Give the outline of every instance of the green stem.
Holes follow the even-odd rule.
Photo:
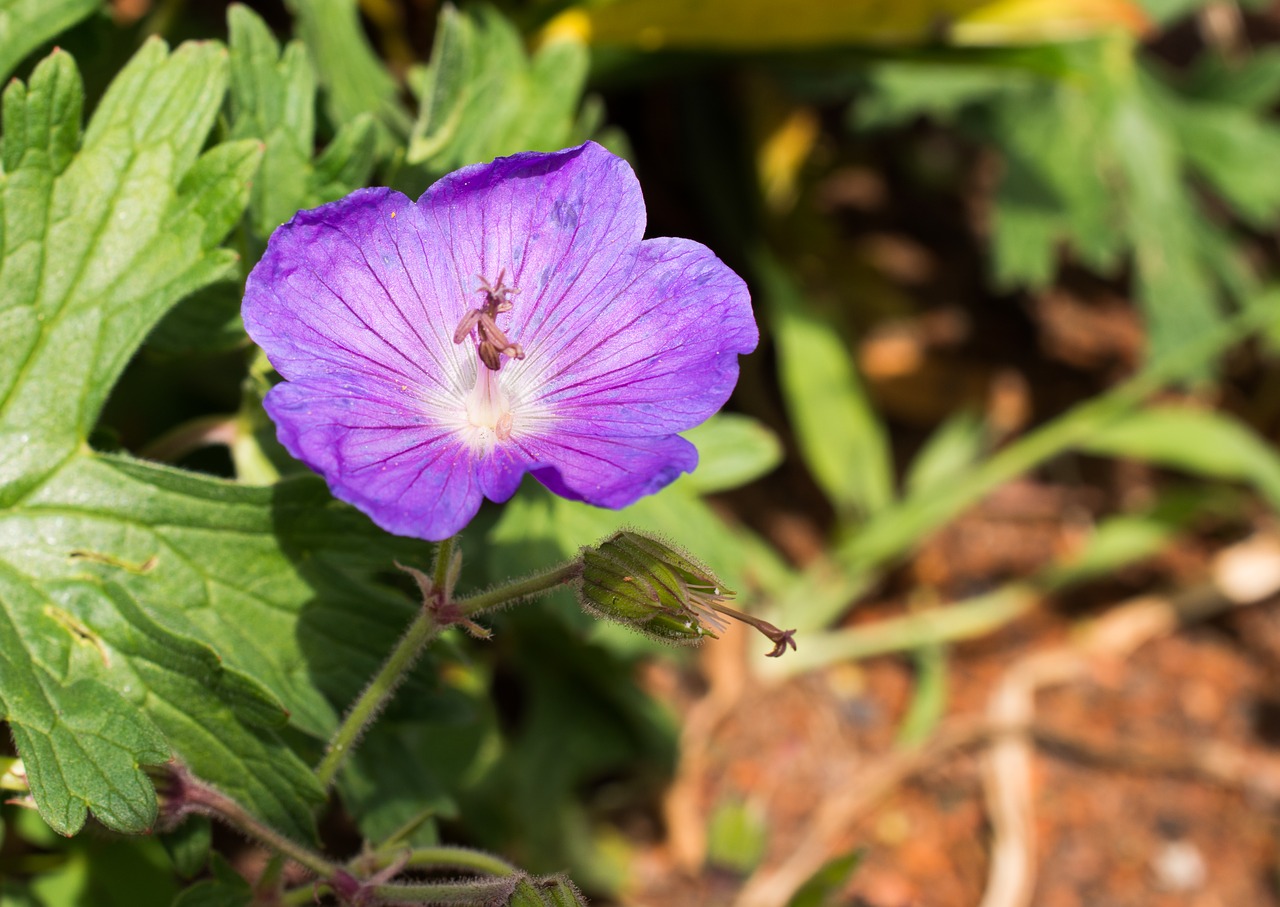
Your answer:
[[[437,583],[433,597],[421,605],[412,621],[380,669],[349,710],[327,746],[325,753],[315,770],[316,777],[325,791],[330,789],[340,768],[360,738],[389,701],[429,643],[440,630],[436,612],[444,603],[437,597],[442,594],[443,584]],[[448,539],[438,545],[435,575],[439,577],[446,572],[452,549],[452,539]]]
[[[854,661],[875,656],[965,640],[985,635],[1034,609],[1045,591],[1032,584],[1015,584],[971,600],[846,628],[807,634],[795,655],[769,666],[770,675],[788,676],[816,669],[838,661]]]
[[[455,604],[463,616],[468,618],[490,609],[548,592],[575,579],[582,572],[579,558],[538,574],[500,586],[475,595],[457,600]]]
[[[378,899],[377,903],[398,904],[416,903],[438,905],[506,904],[516,884],[509,876],[468,882],[404,884],[391,883],[371,886],[368,890]]]
[[[450,537],[441,542],[438,547],[434,575],[434,582],[436,590],[448,590],[448,579],[453,553],[454,537]]]
[[[331,894],[333,890],[331,886],[324,882],[317,882],[295,888],[285,892],[280,896],[278,903],[283,907],[314,907],[315,904],[320,903],[325,896]]]
[[[340,871],[340,867],[302,845],[283,835],[261,821],[237,802],[184,771],[181,781],[182,801],[185,810],[216,818],[255,838],[276,852],[299,864],[322,878],[330,878]]]
[[[140,458],[162,462],[172,463],[197,450],[212,446],[225,446],[229,448],[235,443],[238,435],[238,417],[234,414],[197,417],[179,425],[150,442],[137,452]]]
[[[406,868],[425,870],[438,869],[460,870],[485,875],[503,877],[515,874],[517,870],[504,860],[484,852],[461,847],[447,846],[414,848],[406,854],[402,851],[398,854],[389,850],[375,854],[373,858],[374,869],[379,869],[400,863]]]

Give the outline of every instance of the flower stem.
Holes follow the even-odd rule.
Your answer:
[[[329,878],[340,871],[340,867],[262,822],[237,802],[184,770],[180,779],[184,811],[216,818],[255,838],[278,853],[299,864],[322,878]]]
[[[435,589],[440,590],[448,590],[448,578],[453,553],[454,537],[450,537],[438,544],[434,576]]]
[[[438,580],[447,574],[454,540],[446,539],[437,548],[435,597],[424,602],[380,669],[349,710],[327,746],[324,756],[316,767],[315,774],[325,792],[330,789],[341,766],[359,739],[389,701],[427,645],[438,633],[437,609],[444,603],[439,600],[445,585]]]
[[[401,904],[461,905],[506,904],[517,883],[510,876],[463,882],[447,882],[410,884],[394,883],[371,886],[368,890],[379,900],[374,903]]]
[[[479,594],[457,600],[454,604],[462,615],[469,618],[487,610],[551,591],[557,587],[566,584],[578,576],[582,570],[580,558],[526,578],[495,587]]]
[[[500,858],[484,852],[456,846],[433,846],[412,849],[399,855],[389,850],[372,855],[373,868],[382,868],[399,862],[403,867],[422,870],[449,869],[494,876],[508,876],[517,873],[516,868]]]

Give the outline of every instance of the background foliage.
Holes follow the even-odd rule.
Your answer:
[[[949,627],[995,627],[1023,610],[997,595],[951,604],[946,617],[882,636],[842,625],[842,616],[930,537],[999,486],[1053,462],[1125,457],[1170,469],[1154,500],[1102,507],[1078,552],[1017,581],[1047,592],[1084,583],[1153,552],[1222,504],[1222,481],[1251,490],[1228,510],[1280,507],[1280,460],[1265,436],[1277,412],[1233,414],[1218,402],[1231,377],[1221,357],[1249,337],[1263,370],[1278,335],[1272,235],[1278,213],[1280,57],[1271,49],[1172,40],[1197,3],[928,1],[874,5],[646,2],[428,5],[324,0],[252,5],[0,0],[0,76],[6,77],[0,150],[0,705],[21,766],[5,778],[38,812],[5,807],[0,904],[247,904],[255,894],[224,859],[244,852],[197,821],[160,840],[129,837],[157,826],[153,772],[172,755],[294,839],[355,851],[357,841],[460,842],[497,850],[533,872],[562,871],[602,898],[623,884],[628,853],[608,813],[649,810],[675,766],[678,728],[670,710],[636,685],[637,665],[674,654],[581,615],[566,597],[501,616],[487,645],[448,635],[421,666],[339,780],[340,802],[328,806],[308,767],[413,610],[412,589],[392,562],[425,563],[428,546],[384,535],[281,452],[259,404],[272,376],[238,323],[242,283],[276,223],[363,185],[389,184],[413,195],[453,168],[524,149],[554,149],[594,138],[637,162],[655,233],[697,236],[748,277],[765,336],[732,407],[689,434],[702,454],[698,471],[620,515],[561,500],[528,482],[506,507],[486,509],[464,536],[465,584],[476,587],[546,566],[625,525],[656,531],[694,550],[757,610],[801,631],[799,651],[767,669],[792,674],[886,651],[908,651],[920,670],[904,738],[927,739],[940,713]],[[1130,300],[1145,342],[1104,381],[1012,420],[972,395],[908,425],[873,395],[877,331],[929,308],[907,268],[897,281],[849,252],[857,215],[832,209],[839,176],[882,167],[937,210],[979,207],[959,258],[989,321],[1061,286],[1110,287]],[[727,811],[708,819],[719,860],[746,872],[759,856],[749,815]],[[780,540],[778,499],[799,500],[820,549],[803,559]],[[89,821],[116,835],[78,835]]]

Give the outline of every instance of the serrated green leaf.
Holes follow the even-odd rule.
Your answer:
[[[236,256],[216,247],[246,205],[258,142],[236,141],[203,149],[226,86],[226,55],[215,45],[184,45],[172,53],[156,40],[144,46],[107,91],[77,150],[80,83],[69,55],[57,53],[38,66],[28,87],[15,82],[4,94],[4,170],[0,174],[0,319],[5,353],[0,362],[0,582],[0,704],[24,759],[40,814],[64,835],[78,830],[89,811],[113,829],[143,832],[156,817],[156,796],[140,766],[177,758],[283,832],[305,840],[321,795],[311,772],[274,731],[289,715],[297,728],[324,736],[337,719],[322,687],[345,699],[358,681],[320,679],[311,672],[328,658],[371,671],[404,619],[407,602],[367,582],[408,546],[391,544],[350,508],[337,507],[314,479],[259,490],[86,449],[85,439],[112,384],[148,330],[183,294],[232,272]],[[309,614],[355,611],[383,601],[368,635],[323,642],[307,632]]]
[[[101,7],[100,0],[0,0],[0,82],[4,82],[26,55]]]
[[[446,5],[441,12],[430,66],[414,72],[409,82],[420,100],[421,110],[411,138],[406,160],[440,173],[463,165],[525,150],[556,150],[575,139],[575,116],[585,83],[588,59],[585,48],[577,41],[565,39],[548,42],[529,59],[518,31],[495,9],[482,5],[464,13]]]
[[[232,253],[211,246],[204,216],[225,220],[226,206],[244,202],[247,188],[230,180],[244,173],[244,148],[214,149],[196,161],[217,112],[225,83],[225,54],[213,45],[186,44],[171,55],[159,40],[146,43],[111,85],[86,130],[80,151],[64,165],[63,154],[48,155],[46,148],[66,149],[71,134],[66,123],[50,117],[78,113],[82,91],[70,56],[59,53],[39,64],[28,92],[15,83],[5,94],[5,122],[44,123],[25,135],[27,148],[18,148],[6,137],[4,179],[0,186],[0,219],[4,224],[0,284],[7,287],[2,316],[9,331],[0,388],[0,505],[11,500],[72,452],[87,435],[116,377],[148,330],[178,298],[229,273],[237,260]],[[206,179],[222,172],[221,183]]]
[[[212,248],[222,237],[211,233],[241,190],[228,181],[244,174],[244,148],[217,148],[197,157],[221,99],[222,62],[216,47],[188,45],[170,56],[162,43],[150,41],[109,88],[74,157],[83,93],[71,57],[56,53],[38,66],[28,87],[13,83],[4,97],[5,143],[0,187],[0,282],[7,286],[1,317],[17,329],[6,337],[6,368],[0,380],[0,457],[4,458],[3,504],[42,492],[54,470],[76,455],[113,381],[145,331],[182,292],[206,282],[232,261]],[[0,598],[7,651],[4,706],[43,817],[64,835],[78,831],[90,809],[109,827],[137,832],[149,827],[155,816],[155,795],[139,766],[166,761],[171,751],[154,722],[103,681],[104,672],[80,676],[76,652],[92,636],[18,548],[8,544],[0,564]],[[11,531],[27,522],[21,505],[0,514],[1,531]],[[75,549],[65,548],[60,555],[65,564]]]
[[[888,506],[894,498],[892,463],[885,429],[873,409],[854,366],[847,342],[842,342],[838,328],[822,318],[800,288],[779,262],[760,254],[755,263],[770,312],[773,338],[778,350],[779,376],[791,421],[806,464],[834,506],[846,518],[870,516]]]

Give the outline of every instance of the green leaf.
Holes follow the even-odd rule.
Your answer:
[[[1188,164],[1204,176],[1246,222],[1260,229],[1269,229],[1280,212],[1280,177],[1263,163],[1280,157],[1280,129],[1249,111],[1231,107],[1203,104],[1179,104],[1170,111],[1170,120]]]
[[[172,907],[249,907],[254,901],[252,886],[228,864],[225,859],[215,853],[212,862],[213,878],[199,883],[183,891],[173,902]]]
[[[101,8],[100,0],[0,0],[0,83],[6,79],[27,54],[92,13]]]
[[[1274,508],[1280,508],[1280,455],[1249,429],[1224,413],[1170,406],[1159,406],[1140,411],[1106,428],[1086,441],[1082,449],[1095,454],[1141,459],[1201,476],[1251,482]]]
[[[1263,46],[1255,49],[1243,60],[1229,59],[1219,54],[1205,53],[1195,60],[1178,86],[1181,93],[1196,101],[1263,112],[1273,104],[1280,91],[1280,48]]]
[[[788,907],[836,907],[840,902],[840,893],[861,861],[864,851],[858,850],[830,861],[803,886],[789,902]]]
[[[916,682],[907,711],[900,723],[896,737],[896,744],[903,746],[921,745],[927,741],[945,715],[949,694],[947,651],[943,645],[933,643],[921,646],[914,653],[916,672]]]
[[[45,820],[63,835],[78,831],[90,810],[108,827],[135,832],[150,829],[156,814],[155,792],[141,767],[177,758],[281,831],[302,840],[312,834],[312,811],[322,797],[311,772],[276,732],[287,719],[304,732],[324,737],[337,720],[327,690],[344,702],[376,666],[411,606],[369,580],[397,555],[409,559],[418,548],[389,542],[358,513],[335,504],[314,478],[254,489],[87,449],[85,440],[114,381],[151,327],[182,295],[233,273],[237,257],[217,246],[245,208],[260,143],[238,140],[204,148],[225,91],[227,57],[215,44],[185,45],[173,52],[150,40],[112,83],[80,140],[81,83],[69,55],[57,52],[37,67],[28,86],[15,82],[5,91],[0,180],[0,324],[6,355],[0,359],[0,706],[26,766],[36,804]],[[315,632],[336,614],[356,614],[373,607],[360,629],[335,640]]]
[[[392,137],[408,135],[411,120],[397,99],[398,85],[369,44],[360,19],[357,0],[287,0],[286,5],[295,16],[299,36],[305,45],[326,94],[326,108],[331,121],[339,126],[352,122],[363,115],[373,116],[380,125],[379,144],[388,149],[399,140]]]
[[[443,173],[463,165],[525,150],[557,150],[576,139],[575,118],[585,83],[588,59],[585,47],[575,40],[561,39],[545,43],[530,60],[519,33],[497,10],[483,5],[463,13],[446,4],[441,11],[430,65],[415,72],[409,82],[420,102],[420,113],[409,144],[407,161]]]
[[[964,76],[933,86],[903,62],[875,68],[872,97],[857,108],[862,120],[901,120],[914,112],[946,115],[1001,150],[1004,161],[1004,175],[997,189],[991,242],[993,275],[998,287],[1045,286],[1055,278],[1064,244],[1086,266],[1102,273],[1116,272],[1131,244],[1136,295],[1148,322],[1151,355],[1157,357],[1198,336],[1223,318],[1219,297],[1224,289],[1239,301],[1243,289],[1237,263],[1221,253],[1226,233],[1205,216],[1187,178],[1194,173],[1206,179],[1247,223],[1265,227],[1280,211],[1280,179],[1256,163],[1280,152],[1280,133],[1262,118],[1259,100],[1270,88],[1242,94],[1235,79],[1199,77],[1208,98],[1242,95],[1241,102],[1191,100],[1172,91],[1140,62],[1134,42],[1122,36],[1080,43],[1054,65],[1039,65],[1031,51],[1021,61],[1027,69],[1002,85],[994,76],[1014,62],[974,50],[938,67]]]
[[[841,340],[839,327],[820,316],[791,275],[773,258],[760,254],[755,262],[770,311],[772,334],[778,353],[779,375],[790,419],[807,466],[836,508],[845,517],[874,515],[893,501],[892,461],[885,430],[874,412],[853,364],[849,342]]]
[[[60,52],[38,65],[29,87],[15,82],[5,91],[3,166],[0,183],[0,283],[7,287],[0,314],[9,346],[0,369],[0,505],[39,494],[81,445],[111,384],[147,329],[180,294],[215,277],[234,261],[215,250],[240,190],[230,180],[246,177],[252,149],[223,145],[197,156],[222,94],[223,65],[216,47],[190,45],[170,56],[161,42],[149,42],[111,85],[76,152],[83,94],[73,61]],[[33,793],[44,818],[64,835],[78,830],[90,808],[109,827],[138,832],[154,820],[156,801],[140,765],[166,761],[170,752],[152,719],[102,682],[102,671],[77,677],[75,652],[91,634],[67,611],[59,590],[46,585],[11,533],[31,527],[21,507],[0,513],[0,532],[6,535],[0,566],[0,632],[6,637],[2,705],[30,774]],[[61,550],[64,565],[75,549]],[[129,230],[117,227],[128,216]]]
[[[91,905],[103,907],[168,907],[175,895],[175,885],[167,865],[168,861],[157,841],[146,839],[124,840],[114,836],[85,836],[59,845],[56,853],[43,856],[44,870],[32,880],[30,887],[39,905]]]
[[[265,23],[247,7],[237,4],[229,8],[232,137],[260,139],[264,146],[262,168],[250,201],[251,222],[258,237],[264,239],[297,211],[331,201],[366,183],[375,162],[376,127],[372,116],[358,112],[342,122],[337,135],[318,161],[313,161],[316,128],[315,119],[316,78],[302,42],[292,41],[283,51]]]
[[[212,822],[206,817],[194,816],[186,819],[178,828],[160,835],[159,840],[173,864],[175,870],[182,879],[191,879],[203,872],[208,865],[211,857],[212,839]]]
[[[701,425],[685,433],[686,439],[693,443],[699,452],[699,467],[688,477],[693,489],[701,493],[710,493],[732,489],[749,483],[771,471],[782,462],[783,455],[781,443],[774,433],[757,420],[738,414],[723,413],[713,416]]]
[[[857,129],[873,130],[899,124],[923,116],[944,120],[952,119],[958,112],[978,102],[987,101],[996,96],[1025,89],[1033,81],[1028,73],[1011,71],[1006,67],[987,67],[960,62],[940,63],[921,61],[906,61],[879,65],[871,71],[871,94],[853,109],[852,122]]]
[[[76,449],[90,429],[116,377],[149,329],[176,299],[231,272],[237,259],[211,240],[236,202],[243,208],[246,182],[256,162],[256,149],[240,142],[199,153],[217,111],[225,84],[225,56],[213,45],[185,45],[171,56],[161,41],[149,41],[109,87],[74,156],[83,93],[71,57],[58,52],[39,65],[28,89],[16,81],[4,92],[4,179],[0,186],[1,243],[0,284],[7,288],[0,316],[8,346],[0,374],[0,505],[11,501]]]
[[[959,478],[980,459],[991,443],[987,427],[981,416],[964,410],[948,419],[931,435],[912,462],[905,479],[905,487],[909,495],[922,494]]]
[[[707,832],[707,859],[711,864],[745,876],[757,866],[763,857],[768,845],[768,829],[766,821],[759,808],[749,803],[730,800],[719,804],[711,815]]]

